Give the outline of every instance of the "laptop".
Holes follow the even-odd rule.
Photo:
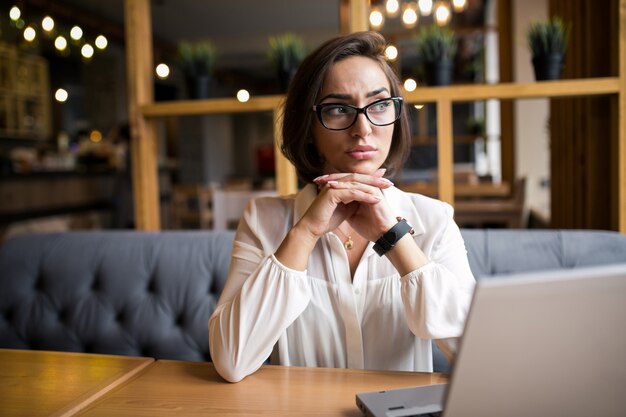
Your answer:
[[[513,417],[543,416],[626,416],[626,264],[617,264],[483,279],[478,281],[455,363],[452,370],[449,383],[436,385],[357,394],[357,405],[368,417],[395,417],[439,415],[446,417],[499,416]]]

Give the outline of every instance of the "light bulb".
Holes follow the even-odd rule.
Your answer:
[[[405,5],[402,15],[402,21],[404,26],[408,28],[414,27],[417,23],[418,19],[418,15],[415,6],[410,3]]]
[[[70,32],[70,37],[74,40],[78,40],[82,38],[83,33],[82,29],[78,26],[73,26]]]
[[[434,14],[436,23],[440,26],[442,26],[448,23],[451,17],[450,10],[446,3],[441,1],[436,3],[434,10]]]
[[[410,92],[414,91],[416,89],[417,85],[416,81],[415,80],[411,78],[407,78],[404,82],[404,87],[405,91]]]
[[[55,23],[53,19],[49,16],[47,16],[43,18],[42,23],[42,28],[47,32],[49,32],[53,30]]]
[[[105,36],[101,35],[99,35],[95,40],[95,44],[97,48],[102,50],[106,48],[108,44],[107,38]]]
[[[62,36],[57,36],[54,43],[57,50],[62,51],[66,49],[67,45],[67,40]]]
[[[388,16],[393,17],[397,15],[399,11],[399,4],[398,0],[387,0],[386,3],[386,11]]]
[[[418,7],[420,11],[420,13],[424,16],[428,16],[432,13],[433,5],[433,1],[431,0],[419,0],[418,3]]]
[[[384,21],[384,17],[382,13],[376,8],[374,8],[371,12],[369,18],[370,23],[373,28],[379,28],[383,25]]]
[[[23,35],[25,40],[29,42],[32,42],[36,37],[36,32],[34,28],[30,26],[29,26],[24,30]]]
[[[248,91],[244,89],[240,89],[236,94],[237,100],[243,103],[248,101],[250,97],[250,95]]]
[[[14,6],[10,9],[9,13],[10,19],[14,21],[16,21],[20,18],[21,14],[21,13],[20,9],[16,6]]]
[[[169,66],[164,63],[159,63],[161,64],[158,64],[155,70],[156,74],[157,74],[158,78],[163,79],[169,78],[168,77],[170,73],[170,69]]]
[[[60,88],[56,90],[55,95],[55,99],[59,102],[64,102],[66,101],[68,97],[68,93],[65,89],[61,88]]]
[[[396,59],[398,55],[398,51],[396,47],[392,45],[389,45],[385,50],[385,56],[386,56],[388,60],[392,61]]]
[[[91,58],[93,56],[94,52],[94,51],[93,47],[89,44],[84,44],[81,49],[81,53],[83,57],[87,58]]]
[[[456,12],[461,12],[466,9],[467,5],[467,1],[465,0],[452,0],[452,2],[453,10]]]

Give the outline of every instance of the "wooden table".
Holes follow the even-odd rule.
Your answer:
[[[355,393],[394,388],[447,382],[447,375],[439,374],[399,372],[386,372],[340,369],[264,366],[259,371],[236,384],[227,383],[217,374],[212,364],[159,360],[131,381],[111,392],[82,412],[81,416],[224,416],[325,416],[345,416],[363,417],[355,405]]]
[[[121,384],[155,361],[150,358],[140,358],[108,355],[0,349],[0,416],[63,416],[72,415]]]

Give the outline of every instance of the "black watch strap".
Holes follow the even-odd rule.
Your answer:
[[[399,219],[397,224],[395,225],[380,237],[375,243],[373,247],[374,251],[380,256],[382,256],[394,247],[399,240],[406,234],[409,233],[413,234],[413,228],[409,225],[405,219]]]

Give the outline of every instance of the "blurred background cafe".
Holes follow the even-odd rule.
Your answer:
[[[277,152],[282,98],[303,55],[339,33],[372,29],[383,33],[390,45],[385,53],[403,81],[413,140],[410,157],[394,181],[399,188],[439,198],[454,204],[457,222],[463,227],[598,229],[626,231],[626,77],[624,0],[555,0],[291,0],[241,0],[229,2],[184,0],[13,0],[0,4],[0,239],[26,232],[79,229],[232,229],[251,196],[292,194],[301,186],[291,165]],[[549,56],[557,68],[544,74],[541,59]]]

